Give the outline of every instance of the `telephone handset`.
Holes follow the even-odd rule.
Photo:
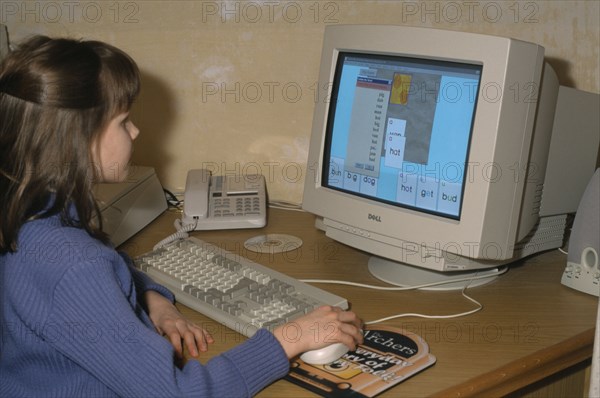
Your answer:
[[[186,225],[195,224],[195,230],[237,229],[248,228],[260,228],[266,225],[266,216],[267,212],[266,205],[267,200],[265,178],[261,175],[213,176],[209,170],[203,169],[193,169],[188,172],[185,189],[182,223]]]

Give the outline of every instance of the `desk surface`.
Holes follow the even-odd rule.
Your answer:
[[[416,318],[402,318],[384,323],[414,332],[425,338],[437,360],[434,366],[383,393],[379,397],[406,396],[464,396],[501,395],[518,389],[591,357],[598,299],[563,286],[560,281],[567,257],[556,250],[514,264],[508,272],[488,285],[469,289],[467,293],[485,305],[480,312],[466,317],[443,320],[431,320]],[[261,229],[246,230],[194,232],[193,235],[299,279],[307,278],[338,279],[383,285],[369,274],[366,266],[369,255],[335,242],[314,228],[314,216],[307,213],[270,209],[268,226]],[[386,292],[339,285],[318,285],[324,289],[347,298],[355,312],[366,321],[398,313],[451,314],[473,309],[473,305],[456,292],[426,291]],[[178,303],[184,314],[212,333],[216,341],[200,359],[204,364],[212,357],[244,341],[245,337]],[[134,256],[149,251],[155,243],[172,233],[176,213],[168,211],[120,248]],[[303,241],[302,247],[294,251],[272,255],[249,252],[242,243],[252,237],[268,233],[284,233],[300,237]],[[263,390],[258,397],[311,397],[312,393],[281,379]]]

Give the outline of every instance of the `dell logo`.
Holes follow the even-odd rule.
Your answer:
[[[378,221],[376,222],[381,222],[381,218],[380,216],[369,213],[368,215],[368,219],[371,220]]]

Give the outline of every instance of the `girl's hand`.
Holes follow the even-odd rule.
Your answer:
[[[352,311],[343,311],[340,307],[323,306],[306,315],[293,321],[278,327],[272,332],[281,344],[289,359],[307,351],[314,350],[335,343],[343,343],[351,350],[355,350],[357,345],[363,343],[362,326],[362,321]]]
[[[168,337],[175,349],[176,354],[179,358],[183,358],[183,342],[188,349],[191,356],[198,357],[199,353],[207,351],[208,345],[214,342],[212,336],[205,330],[197,326],[183,317],[183,316],[171,302],[163,296],[156,292],[150,290],[145,293],[145,298],[150,318],[159,333]]]

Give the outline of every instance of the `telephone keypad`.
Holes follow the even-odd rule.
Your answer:
[[[246,197],[228,198],[213,198],[213,207],[212,212],[214,217],[242,216],[247,215],[255,215],[260,213],[260,197],[254,197],[244,196]]]

